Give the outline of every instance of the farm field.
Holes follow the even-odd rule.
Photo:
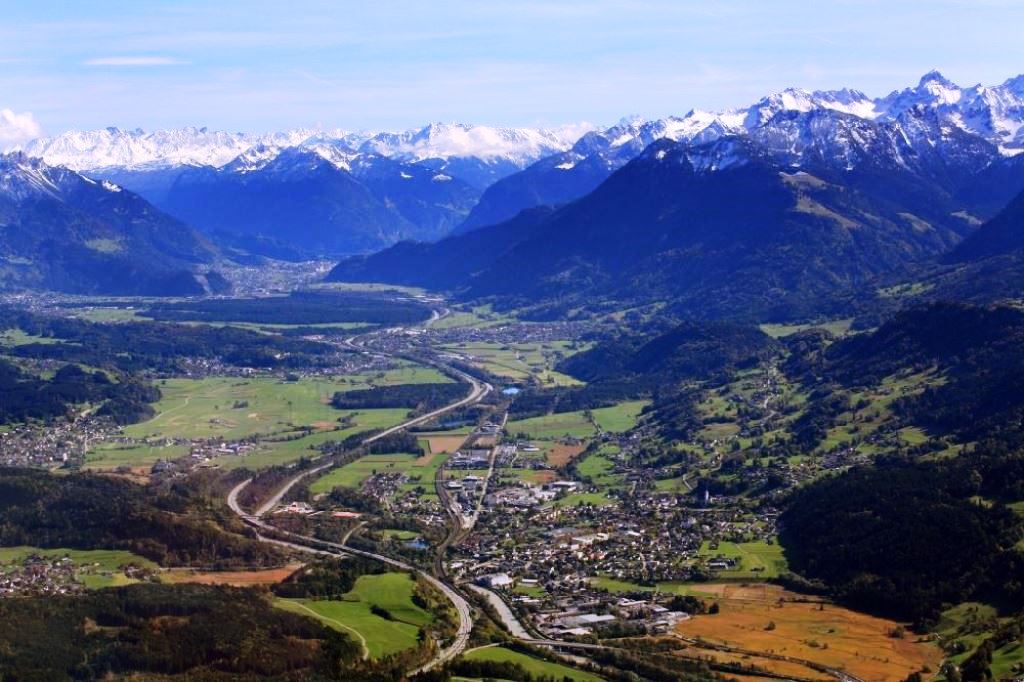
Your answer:
[[[169,379],[158,384],[163,396],[154,406],[158,413],[151,420],[126,427],[125,432],[129,437],[186,438],[220,437],[231,439],[292,430],[297,427],[333,428],[344,414],[328,403],[335,392],[365,388],[371,385],[447,382],[452,381],[433,368],[407,366],[374,375],[355,375],[330,379],[310,378],[288,383],[272,377],[243,378],[227,377],[212,377],[201,379]]]
[[[700,638],[706,642],[740,648],[747,652],[769,652],[843,669],[859,679],[874,682],[901,680],[927,666],[936,671],[943,654],[935,644],[921,641],[911,635],[898,639],[890,635],[899,623],[849,610],[833,604],[825,604],[774,585],[762,584],[755,586],[709,584],[703,587],[718,593],[719,614],[698,616],[677,625],[676,632],[686,638]],[[748,662],[772,670],[775,663],[772,659],[733,653],[730,660]],[[815,672],[809,669],[805,676],[813,678]]]
[[[189,448],[183,445],[141,445],[129,446],[118,443],[99,443],[86,454],[85,469],[108,470],[124,466],[148,469],[160,459],[174,459],[188,454]]]
[[[292,430],[294,426],[321,426],[328,428],[336,424],[342,413],[328,405],[333,393],[347,389],[345,385],[335,382],[307,379],[294,382],[285,382],[272,378],[234,378],[213,377],[201,379],[170,379],[158,383],[164,397],[154,406],[158,414],[148,421],[126,427],[125,432],[129,437],[192,438],[217,437],[237,439],[249,436]]]
[[[641,410],[648,405],[651,401],[642,400],[638,401],[627,401],[619,403],[611,407],[592,409],[593,419],[603,431],[618,433],[628,431],[636,426]]]
[[[832,320],[820,323],[804,324],[774,324],[768,323],[760,325],[760,329],[766,334],[775,338],[779,338],[810,329],[823,329],[836,336],[842,336],[848,333],[853,322],[853,318],[846,318],[842,319]]]
[[[595,431],[593,425],[584,415],[582,411],[576,411],[542,416],[507,422],[506,431],[511,434],[527,433],[531,439],[554,439],[568,436],[583,438],[594,435]]]
[[[55,549],[44,549],[26,546],[0,548],[0,572],[3,572],[3,565],[22,560],[31,553],[46,557],[69,557],[76,565],[76,576],[88,589],[98,589],[130,584],[137,581],[130,579],[121,572],[121,567],[132,564],[155,571],[160,570],[158,565],[148,559],[124,550],[81,550],[61,548]]]
[[[276,584],[284,580],[303,565],[295,563],[279,568],[265,569],[249,571],[213,571],[207,572],[187,570],[183,571],[169,570],[164,573],[163,577],[166,582],[177,583],[192,583],[241,587]]]
[[[499,646],[488,646],[467,651],[463,657],[468,660],[516,663],[524,668],[527,672],[536,677],[544,676],[558,680],[569,679],[575,682],[600,682],[601,678],[588,672],[576,670],[564,665],[531,656]]]
[[[458,450],[466,440],[466,436],[461,434],[457,435],[453,435],[448,433],[416,433],[417,437],[427,442],[430,452],[437,454],[443,453],[452,454]]]
[[[315,616],[329,626],[354,636],[361,641],[371,657],[376,658],[416,647],[420,628],[433,622],[433,615],[412,603],[415,584],[406,573],[385,573],[378,575],[365,575],[358,578],[352,591],[346,594],[342,600],[276,599],[275,605],[295,612]],[[385,609],[394,619],[389,620],[372,612],[374,606]]]
[[[403,492],[421,485],[433,494],[432,484],[438,470],[447,458],[444,454],[428,454],[421,457],[410,453],[397,453],[395,454],[375,454],[367,455],[355,461],[330,471],[313,482],[310,486],[311,493],[318,494],[329,492],[337,487],[357,488],[374,473],[403,472],[411,479],[403,485]]]
[[[702,545],[698,555],[705,559],[720,557],[739,560],[740,568],[720,571],[719,578],[751,579],[763,579],[774,578],[787,571],[787,563],[781,546],[777,543],[769,544],[763,541],[742,543],[720,542],[717,549],[711,549],[709,542],[705,541]]]
[[[448,352],[471,356],[473,362],[490,372],[513,381],[527,381],[533,379],[543,386],[564,386],[583,385],[579,380],[554,370],[553,366],[560,360],[582,350],[585,346],[577,345],[574,349],[570,341],[554,341],[545,343],[503,344],[487,342],[469,342],[450,345],[443,348]]]
[[[582,505],[603,506],[608,506],[613,505],[617,502],[601,492],[578,492],[576,493],[571,493],[554,501],[551,505],[554,507],[565,507]]]
[[[545,452],[546,458],[548,464],[554,467],[563,467],[580,455],[586,447],[584,443],[567,444],[563,443],[555,443]]]
[[[613,487],[621,485],[624,479],[623,475],[613,473],[615,464],[609,456],[618,451],[618,446],[605,446],[599,451],[586,457],[577,463],[576,468],[579,474],[588,478],[596,485],[600,487]]]

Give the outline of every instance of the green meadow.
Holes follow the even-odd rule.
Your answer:
[[[470,650],[463,657],[468,660],[498,662],[508,662],[518,664],[534,677],[545,677],[558,680],[568,679],[577,682],[600,682],[601,678],[591,673],[575,669],[559,663],[548,661],[499,646],[489,646]]]
[[[417,646],[420,628],[428,625],[435,619],[431,613],[415,605],[412,600],[416,584],[408,574],[394,572],[377,575],[365,575],[358,578],[353,589],[340,600],[276,599],[275,606],[318,618],[327,625],[352,636],[361,642],[371,657],[378,658]],[[389,613],[390,619],[371,612],[374,606],[384,609]]]

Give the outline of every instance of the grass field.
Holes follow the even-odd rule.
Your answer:
[[[329,626],[351,635],[363,643],[371,656],[376,658],[415,647],[419,630],[433,621],[433,615],[412,603],[415,584],[407,573],[385,573],[378,575],[365,575],[358,578],[352,591],[346,594],[342,600],[276,599],[275,606],[316,617]],[[385,609],[392,616],[391,621],[371,612],[373,605]]]
[[[569,494],[564,497],[558,499],[551,503],[553,507],[565,507],[582,505],[603,506],[615,505],[615,501],[602,492],[578,492]]]
[[[641,411],[651,401],[625,401],[611,407],[594,409],[592,412],[594,420],[603,431],[619,433],[627,431],[635,427]]]
[[[152,570],[159,570],[158,566],[150,560],[127,551],[113,550],[42,549],[27,546],[0,548],[0,572],[4,571],[2,565],[21,560],[30,554],[36,554],[47,557],[69,557],[76,565],[76,576],[89,590],[130,584],[135,581],[126,577],[120,569],[124,565],[133,564]]]
[[[590,583],[597,588],[607,590],[614,593],[649,592],[686,595],[693,594],[691,585],[682,583],[659,583],[655,586],[646,586],[605,576],[594,576],[589,579]]]
[[[852,326],[853,318],[845,318],[843,319],[833,320],[820,323],[796,324],[772,324],[768,323],[760,325],[760,329],[766,334],[775,338],[779,338],[810,329],[823,329],[831,333],[836,336],[843,336],[847,334]]]
[[[705,541],[699,551],[699,556],[705,559],[720,557],[740,560],[739,568],[720,571],[719,578],[754,579],[763,579],[774,578],[787,571],[787,563],[781,546],[776,543],[770,544],[764,541],[740,543],[720,542],[717,549],[711,550],[709,542]]]
[[[375,473],[400,472],[404,473],[410,478],[402,487],[403,493],[422,485],[428,492],[428,496],[434,494],[433,482],[439,469],[447,458],[445,454],[431,454],[421,457],[407,453],[368,455],[341,467],[331,470],[310,485],[310,491],[314,494],[326,493],[337,487],[357,488],[368,478]]]
[[[595,430],[592,424],[584,415],[582,411],[559,413],[509,422],[506,426],[506,431],[511,434],[526,433],[530,438],[539,439],[556,439],[567,435],[579,438],[584,438],[594,435]]]
[[[431,368],[401,368],[383,379],[376,377],[356,377],[336,380],[304,379],[294,382],[286,382],[267,377],[249,379],[218,377],[199,379],[169,379],[158,384],[163,396],[155,406],[157,413],[153,419],[125,428],[128,437],[188,438],[222,437],[228,439],[237,439],[259,434],[269,434],[292,430],[299,425],[331,429],[345,413],[332,407],[329,402],[335,392],[367,387],[366,380],[388,381],[388,377],[408,383],[414,378],[428,381],[439,380],[440,375]]]
[[[317,494],[328,492],[337,487],[357,488],[368,478],[375,473],[404,472],[409,470],[418,456],[408,453],[398,453],[394,454],[377,454],[367,455],[343,466],[332,470],[320,477],[310,485],[310,492]]]
[[[587,672],[577,670],[568,666],[534,657],[499,646],[489,646],[468,651],[464,656],[467,660],[501,662],[510,662],[522,666],[527,672],[536,677],[548,677],[558,680],[567,678],[576,682],[599,682],[602,678]]]
[[[617,446],[607,446],[599,452],[589,455],[577,464],[577,470],[582,476],[586,476],[596,485],[600,487],[614,487],[622,485],[624,478],[623,474],[614,474],[614,464],[609,455],[613,451],[617,451]]]
[[[125,428],[126,435],[137,438],[148,437],[192,438],[215,437],[238,439],[259,433],[266,434],[288,430],[293,426],[334,425],[341,413],[328,404],[335,391],[345,390],[346,386],[339,383],[315,380],[301,380],[297,382],[285,382],[270,378],[256,378],[248,379],[212,377],[197,380],[187,379],[170,379],[158,383],[163,396],[155,406],[157,414],[153,419]]]
[[[188,454],[189,447],[181,445],[146,445],[128,446],[118,443],[99,443],[86,454],[85,469],[108,470],[123,466],[148,468],[161,459],[174,459]]]
[[[450,352],[470,356],[473,363],[496,375],[516,382],[534,380],[542,386],[570,386],[583,384],[579,380],[554,370],[554,365],[562,358],[567,357],[585,348],[586,344],[574,346],[570,341],[553,341],[542,343],[504,344],[489,342],[467,342],[443,347]]]
[[[62,340],[50,337],[46,337],[31,335],[26,333],[20,329],[9,329],[0,332],[0,347],[13,347],[34,344],[48,345],[64,343]]]
[[[928,666],[935,671],[944,654],[934,643],[920,641],[912,635],[897,639],[889,635],[899,623],[849,610],[833,604],[824,604],[770,584],[745,585],[733,584],[706,584],[701,588],[718,594],[714,599],[720,606],[719,614],[698,616],[677,625],[677,632],[683,636],[741,648],[745,650],[788,656],[842,669],[862,680],[903,680],[911,673]],[[790,669],[778,667],[780,662],[752,655],[730,654],[725,660],[749,663],[787,675],[793,675]],[[807,668],[800,676],[814,679],[823,678],[819,673]]]

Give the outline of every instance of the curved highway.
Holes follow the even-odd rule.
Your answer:
[[[465,650],[473,624],[470,604],[453,587],[421,569],[391,557],[351,548],[346,545],[348,534],[343,543],[334,543],[308,536],[279,529],[264,521],[263,517],[280,502],[295,485],[305,478],[329,468],[334,464],[328,463],[298,473],[286,482],[278,491],[251,514],[244,511],[238,503],[238,495],[252,482],[251,478],[241,482],[230,491],[227,497],[227,504],[244,522],[257,529],[257,538],[262,541],[309,553],[320,554],[346,554],[365,557],[382,562],[404,571],[414,572],[443,593],[456,609],[460,621],[456,635],[450,645],[442,649],[428,662],[409,674],[426,671],[450,661]],[[363,440],[361,444],[365,445],[394,433],[425,422],[443,414],[478,402],[494,389],[491,385],[450,366],[434,363],[439,368],[463,382],[470,384],[471,390],[466,397],[443,407],[384,430]],[[346,345],[361,352],[371,352],[354,343],[354,337],[345,341]],[[274,534],[287,540],[265,537],[260,531]]]

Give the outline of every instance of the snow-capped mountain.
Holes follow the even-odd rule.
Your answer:
[[[220,168],[197,167],[184,170],[171,186],[160,204],[163,209],[231,246],[280,258],[298,258],[329,254],[352,254],[380,249],[403,239],[438,239],[463,221],[480,193],[468,184],[421,164],[401,161],[377,154],[356,151],[337,141],[319,140],[308,145],[280,146],[257,144]]]
[[[204,128],[187,127],[179,129],[159,130],[150,132],[112,128],[88,131],[70,131],[55,137],[37,139],[25,145],[23,151],[32,156],[40,157],[50,165],[61,165],[79,171],[95,171],[99,169],[112,168],[136,170],[178,166],[219,166],[227,163],[253,146],[259,144],[286,146],[298,145],[315,134],[312,130],[295,130],[263,135],[214,131]]]
[[[93,180],[64,167],[51,167],[41,160],[17,152],[0,157],[0,288],[31,287],[79,293],[168,295],[203,293],[203,286],[194,271],[200,267],[208,267],[217,255],[212,246],[187,226],[154,208],[143,198],[108,181]]]
[[[753,138],[762,152],[771,153],[798,167],[806,158],[851,172],[861,163],[877,163],[882,157],[895,163],[923,165],[933,161],[955,172],[973,172],[1024,152],[1024,75],[995,86],[959,87],[934,70],[923,76],[916,86],[874,99],[857,90],[808,91],[794,87],[765,97],[747,107],[715,112],[693,109],[684,116],[647,121],[630,119],[604,130],[587,133],[568,151],[549,157],[488,187],[459,232],[509,219],[523,209],[542,204],[562,204],[585,195],[648,147],[656,139],[666,139],[696,147],[687,157],[695,165],[710,171],[743,162],[744,156],[726,151],[731,145],[703,146],[730,137]],[[693,154],[721,154],[699,160]]]

